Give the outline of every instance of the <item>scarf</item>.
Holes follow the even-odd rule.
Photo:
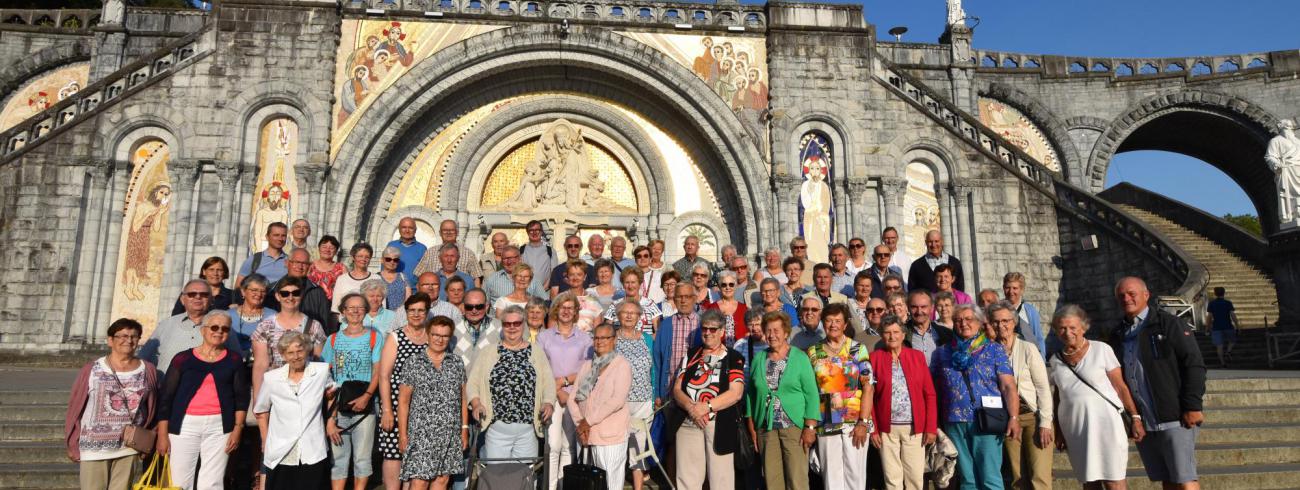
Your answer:
[[[959,339],[954,339],[952,346],[953,352],[951,356],[951,367],[956,370],[963,371],[967,370],[973,363],[974,355],[980,351],[988,342],[988,337],[983,333],[972,338],[963,340]]]
[[[578,401],[585,401],[594,389],[597,383],[600,374],[618,355],[617,351],[612,350],[608,353],[600,356],[596,356],[592,359],[591,368],[585,377],[580,382],[574,398]]]

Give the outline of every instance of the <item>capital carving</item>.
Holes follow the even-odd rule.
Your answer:
[[[216,169],[217,176],[224,186],[230,186],[235,184],[239,177],[243,168],[240,162],[235,160],[217,160],[213,162]]]
[[[952,182],[950,186],[953,197],[957,205],[965,205],[968,201],[969,195],[979,187],[971,183],[963,181]]]
[[[322,184],[325,178],[328,167],[324,165],[306,163],[297,165],[294,168],[295,173],[302,178],[309,187],[316,190]]]
[[[880,177],[880,187],[882,195],[888,199],[897,198],[903,195],[906,191],[908,183],[906,179],[894,177]]]
[[[871,182],[869,179],[861,177],[852,177],[846,180],[845,184],[849,192],[854,196],[860,196],[871,188]]]
[[[84,163],[88,175],[97,180],[105,181],[110,178],[117,166],[113,159],[87,159]]]
[[[194,188],[199,170],[201,166],[198,161],[194,160],[176,159],[167,163],[167,168],[173,189],[190,191]]]

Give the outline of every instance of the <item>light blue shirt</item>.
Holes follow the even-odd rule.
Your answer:
[[[252,270],[252,262],[255,254],[251,254],[241,265],[238,274],[243,277],[247,277],[255,272],[264,276],[267,280],[269,284],[274,284],[284,277],[287,273],[287,266],[286,261],[288,254],[282,250],[278,257],[272,257],[268,252],[269,249],[261,251],[262,257],[256,270]]]
[[[411,244],[405,244],[399,239],[388,242],[388,245],[398,249],[400,252],[400,259],[398,268],[406,277],[408,284],[414,285],[417,281],[413,271],[427,250],[428,247],[414,239]]]

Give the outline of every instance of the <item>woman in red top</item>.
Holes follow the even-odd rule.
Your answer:
[[[937,416],[936,393],[924,355],[921,351],[903,346],[905,334],[899,318],[894,315],[886,315],[881,322],[881,333],[884,346],[871,354],[870,359],[877,381],[873,396],[874,427],[871,437],[872,445],[880,451],[887,489],[923,489],[925,466],[925,447],[934,443],[937,437]]]
[[[308,270],[307,278],[324,290],[327,299],[333,301],[333,291],[335,283],[340,276],[347,272],[343,264],[336,261],[337,253],[340,247],[340,243],[334,236],[326,235],[320,239],[318,246],[320,258],[313,262],[312,267]]]
[[[736,298],[738,283],[738,276],[734,271],[724,270],[717,273],[718,297],[717,301],[703,306],[704,309],[716,309],[725,315],[726,323],[725,323],[723,343],[729,347],[733,346],[738,339],[746,337],[748,332],[744,318],[748,307]]]

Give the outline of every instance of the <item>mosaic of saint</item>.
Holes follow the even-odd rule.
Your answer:
[[[37,78],[12,94],[0,112],[0,131],[5,130],[45,110],[75,93],[88,84],[89,63],[78,63],[54,70]]]
[[[131,153],[132,173],[122,224],[123,230],[118,260],[118,279],[114,294],[112,318],[129,317],[141,322],[145,327],[144,335],[148,336],[157,322],[169,215],[172,193],[166,166],[169,159],[169,148],[164,142],[154,140],[140,144]]]
[[[335,154],[339,146],[354,127],[359,115],[370,107],[376,98],[395,83],[412,65],[449,46],[469,38],[505,26],[445,24],[380,20],[350,20],[343,20],[335,75],[336,99],[334,107],[331,155]]]
[[[828,262],[828,248],[834,237],[833,220],[834,211],[831,185],[827,184],[832,180],[833,174],[831,144],[824,135],[817,133],[809,133],[801,137],[799,157],[803,181],[800,190],[799,213],[800,233],[807,243],[809,259],[818,262]]]
[[[941,223],[939,205],[935,191],[935,177],[930,167],[920,163],[911,163],[905,168],[908,185],[904,198],[904,225],[901,230],[904,237],[903,250],[912,257],[922,257],[926,252],[923,238],[927,232],[933,230],[940,230]]]
[[[295,217],[293,205],[297,190],[294,168],[296,162],[299,127],[294,120],[287,118],[276,118],[265,123],[262,127],[259,140],[259,173],[254,192],[251,210],[252,216],[250,232],[250,253],[262,250],[266,247],[265,237],[267,226],[275,222],[289,224]]]
[[[628,212],[637,211],[636,195],[627,172],[608,151],[585,140],[582,128],[564,119],[557,119],[546,127],[538,139],[512,151],[494,168],[485,188],[482,204],[483,208],[513,211]]]
[[[1003,137],[1052,170],[1060,172],[1060,160],[1055,150],[1039,128],[1020,111],[995,99],[981,97],[978,102],[981,122],[997,132]]]

